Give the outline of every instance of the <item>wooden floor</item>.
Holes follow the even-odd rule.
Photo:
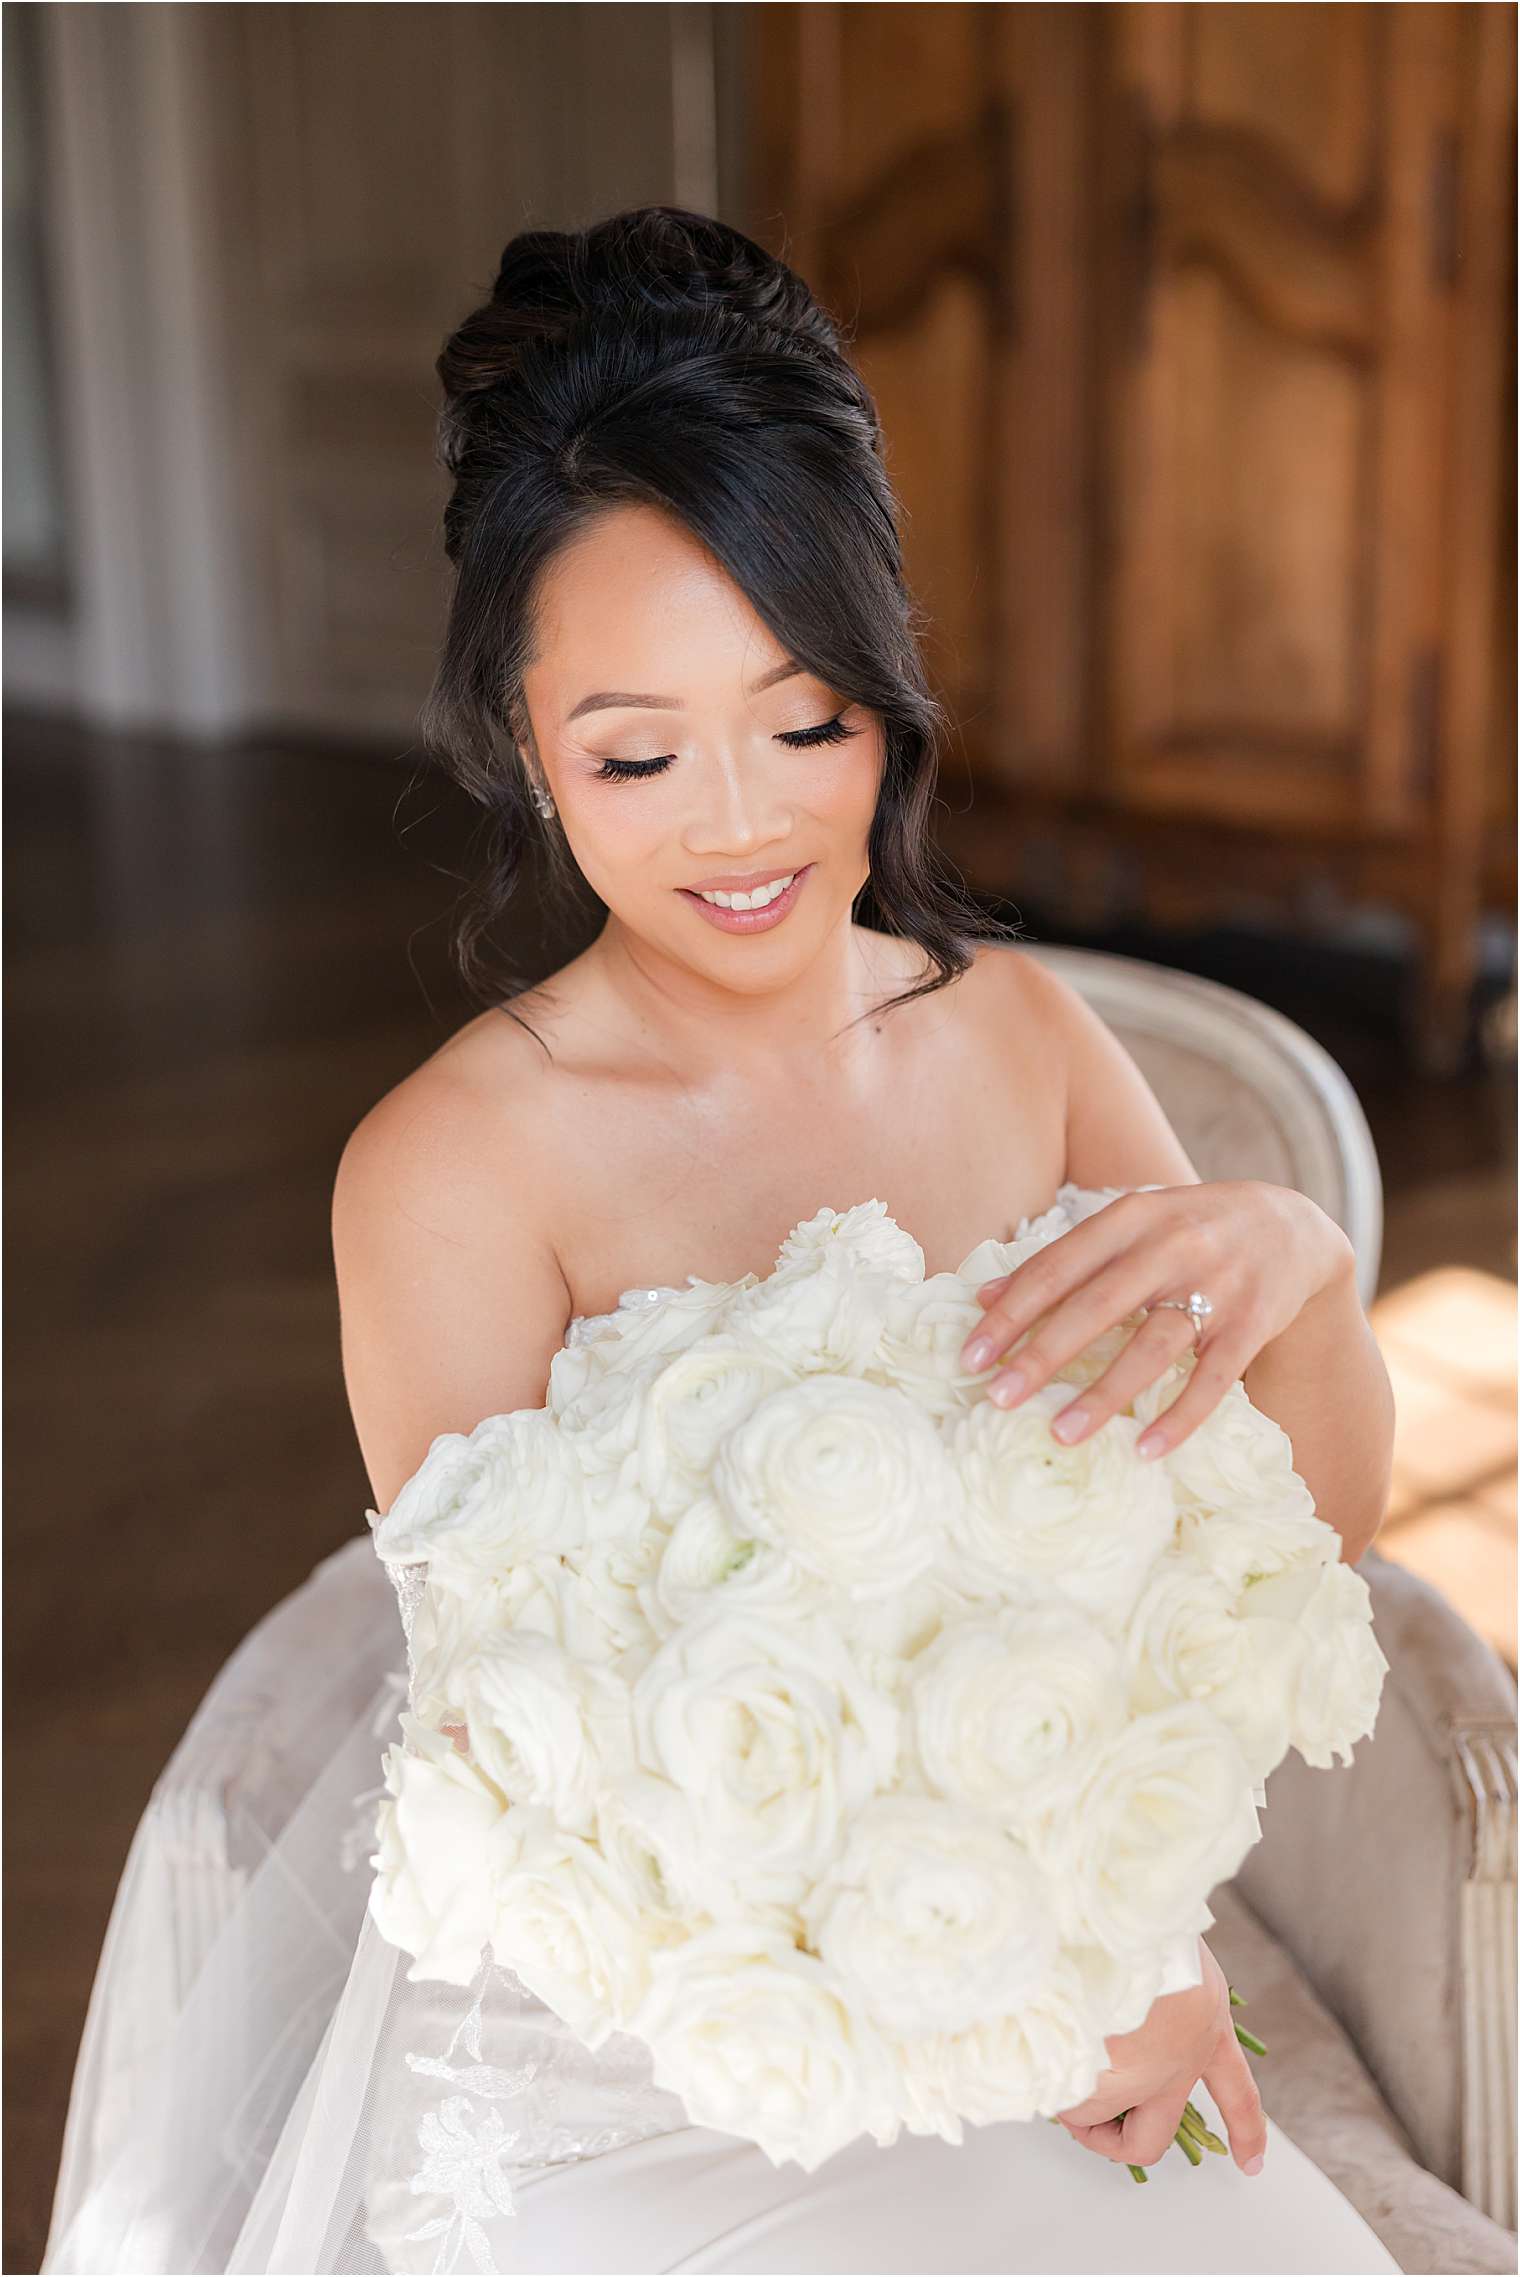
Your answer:
[[[5,2270],[38,2267],[78,2035],[118,1872],[152,1783],[206,1686],[247,1628],[328,1552],[363,1530],[368,1487],[343,1398],[327,1225],[332,1176],[344,1139],[366,1107],[473,1010],[452,985],[445,949],[450,902],[473,860],[458,806],[403,765],[329,748],[226,753],[83,736],[14,719],[7,723],[6,1276],[6,2158]],[[1338,1057],[1362,1095],[1385,1168],[1388,1228],[1380,1319],[1416,1424],[1383,1548],[1418,1564],[1493,1631],[1511,1617],[1514,1528],[1514,1179],[1509,1075],[1426,1086],[1405,1069],[1385,971],[1329,968],[1310,951],[1223,941],[1130,947],[1235,981],[1304,1022]],[[575,943],[527,913],[523,970],[547,970]]]

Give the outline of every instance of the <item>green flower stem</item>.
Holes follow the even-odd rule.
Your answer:
[[[1232,1985],[1228,1989],[1230,2005],[1237,2007],[1247,2004]]]
[[[1179,2125],[1173,2139],[1183,2151],[1192,2165],[1196,2167],[1202,2163],[1202,2151],[1192,2140],[1185,2129]]]
[[[1194,2104],[1190,2101],[1184,2109],[1181,2124],[1192,2140],[1202,2148],[1221,2155],[1228,2155],[1226,2144],[1209,2128]]]
[[[1238,2023],[1234,2027],[1237,2038],[1241,2044],[1253,2053],[1265,2056],[1268,2052],[1266,2045],[1253,2033]]]
[[[1139,2183],[1147,2183],[1149,2178],[1147,2170],[1141,2165],[1130,2163],[1129,2170],[1134,2180]]]

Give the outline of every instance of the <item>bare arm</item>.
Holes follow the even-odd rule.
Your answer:
[[[1254,1404],[1278,1423],[1292,1443],[1294,1466],[1312,1494],[1318,1513],[1341,1534],[1343,1560],[1354,1563],[1372,1542],[1386,1509],[1393,1455],[1394,1399],[1388,1373],[1357,1292],[1354,1250],[1342,1234],[1343,1256],[1335,1277],[1247,1367],[1241,1380]],[[1069,1179],[1090,1186],[1192,1183],[1197,1174],[1145,1079],[1124,1046],[1077,991],[1042,967],[1039,971],[1061,1036],[1065,1071]],[[1338,1230],[1327,1219],[1324,1231],[1332,1243]]]
[[[549,1239],[539,1230],[538,1185],[529,1150],[503,1118],[430,1063],[371,1108],[348,1140],[335,1178],[331,1234],[341,1316],[342,1365],[354,1424],[378,1511],[386,1512],[439,1433],[471,1430],[485,1416],[543,1404],[550,1365],[569,1320],[571,1301]]]

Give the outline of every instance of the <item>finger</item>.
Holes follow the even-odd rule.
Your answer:
[[[1175,2136],[1191,2089],[1186,2085],[1175,2083],[1131,2106],[1126,2112],[1104,2121],[1086,2125],[1071,2123],[1058,2114],[1074,2137],[1096,2153],[1122,2164],[1153,2165],[1165,2152]]]
[[[1113,1259],[1044,1315],[1015,1354],[1009,1354],[1013,1366],[994,1377],[987,1394],[998,1405],[1013,1406],[1049,1381],[1063,1365],[1084,1351],[1098,1337],[1139,1310],[1155,1288],[1166,1286],[1167,1265],[1155,1257],[1153,1244]],[[992,1334],[990,1314],[981,1333]]]
[[[1221,2033],[1217,2052],[1200,2076],[1219,2110],[1226,2129],[1231,2153],[1238,2165],[1246,2170],[1252,2160],[1264,2159],[1268,2143],[1268,2132],[1258,2086],[1245,2052],[1232,2031]]]
[[[1076,2141],[1099,2155],[1117,2160],[1120,2156],[1119,2147],[1122,2129],[1118,2117],[1107,2121],[1086,2125],[1071,2123],[1062,2118],[1061,2122]]]
[[[1217,1405],[1231,1385],[1239,1380],[1261,1347],[1249,1321],[1232,1332],[1213,1337],[1199,1353],[1180,1392],[1141,1435],[1135,1446],[1142,1456],[1152,1457],[1169,1452],[1185,1440]]]
[[[1108,2067],[1099,2077],[1090,2093],[1082,2101],[1056,2113],[1062,2124],[1076,2129],[1092,2127],[1116,2120],[1133,2099],[1135,2084],[1133,2074],[1123,2081],[1113,2067]]]
[[[1087,1385],[1052,1419],[1051,1430],[1066,1444],[1076,1444],[1130,1404],[1147,1385],[1154,1382],[1191,1348],[1193,1332],[1188,1316],[1170,1307],[1148,1315],[1109,1366]]]
[[[1139,1197],[1124,1195],[1039,1249],[1003,1279],[1002,1291],[990,1300],[983,1320],[973,1328],[961,1355],[962,1364],[973,1369],[987,1365],[1020,1334],[1095,1270],[1105,1259],[1130,1246],[1134,1238],[1133,1219],[1124,1207]],[[987,1339],[988,1351],[983,1359],[971,1358],[971,1349]]]
[[[1149,2165],[1159,2160],[1173,2141],[1191,2092],[1191,2083],[1175,2084],[1134,2106],[1120,2123],[1120,2146],[1117,2156],[1126,2163]]]

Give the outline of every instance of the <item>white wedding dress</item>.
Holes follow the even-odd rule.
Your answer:
[[[653,2086],[642,2043],[619,2033],[594,2054],[506,1969],[485,1963],[470,1989],[407,1980],[408,1957],[384,1941],[366,1910],[382,1757],[408,1693],[410,1604],[396,1601],[367,1531],[338,1550],[246,1637],[194,1714],[138,1826],[112,1911],[80,2046],[43,2272],[836,2272],[1385,2272],[1400,2266],[1311,2158],[1274,2125],[1260,2176],[1212,2154],[1195,2170],[1173,2146],[1141,2185],[1048,2121],[967,2126],[963,2146],[905,2132],[888,2148],[862,2136],[808,2174],[739,2138],[689,2123],[676,2097]],[[1062,1186],[1050,1211],[1018,1228],[1055,1237],[1117,1192]],[[596,1334],[611,1314],[574,1320],[566,1343]],[[1201,2084],[1194,2099],[1221,2136],[1224,2124]],[[660,1291],[626,1291],[619,1305],[659,1299]]]

